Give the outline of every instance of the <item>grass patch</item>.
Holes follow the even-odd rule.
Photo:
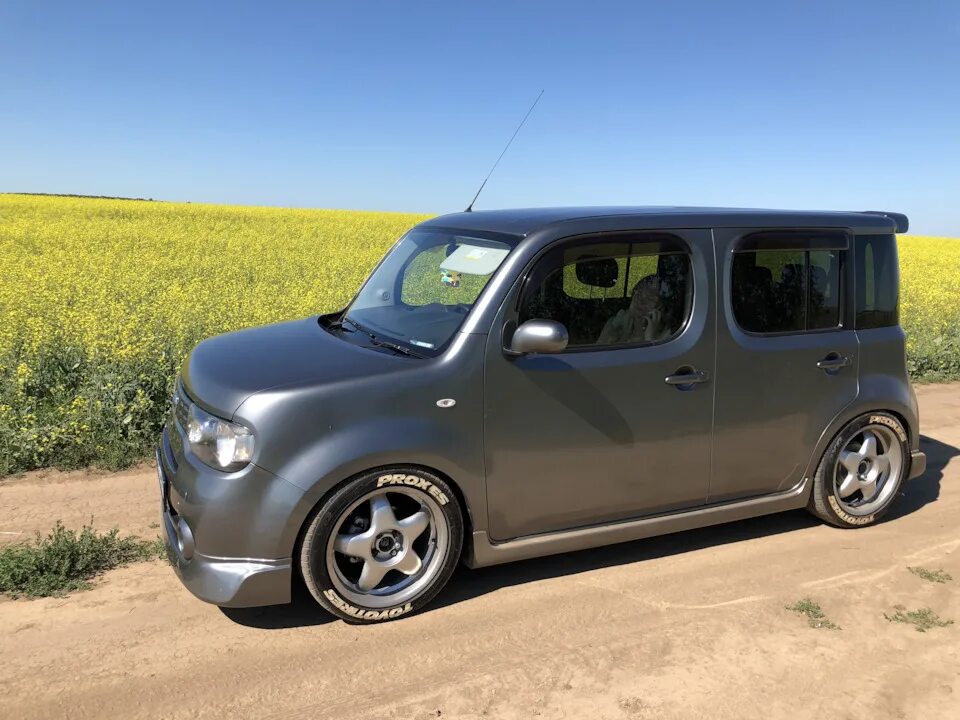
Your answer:
[[[790,606],[786,606],[786,609],[806,617],[810,627],[815,628],[822,628],[834,630],[838,630],[841,628],[828,619],[823,612],[819,604],[809,598],[805,598]]]
[[[926,581],[938,583],[945,583],[952,580],[952,576],[941,569],[935,570],[931,570],[921,567],[907,567],[908,570],[915,575]]]
[[[894,605],[896,612],[893,616],[884,613],[884,616],[888,621],[907,624],[912,624],[918,632],[924,632],[929,629],[936,627],[944,627],[953,624],[952,620],[940,618],[931,608],[924,608],[913,611],[907,611],[903,605]]]
[[[131,563],[161,558],[165,555],[162,540],[146,540],[136,537],[119,537],[117,528],[105,533],[98,533],[89,526],[84,526],[80,532],[67,529],[58,521],[52,532],[43,538],[39,532],[33,542],[10,545],[0,549],[0,592],[15,598],[23,596],[32,597],[63,596],[69,592],[89,588],[93,578],[110,569]]]

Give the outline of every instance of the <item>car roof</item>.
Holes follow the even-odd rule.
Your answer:
[[[587,206],[507,209],[461,212],[439,216],[422,223],[424,227],[448,228],[492,232],[523,236],[557,223],[616,217],[621,219],[636,218],[638,230],[647,225],[658,228],[673,227],[839,227],[889,233],[906,230],[907,218],[902,215],[872,211],[807,211],[705,207],[659,206]]]

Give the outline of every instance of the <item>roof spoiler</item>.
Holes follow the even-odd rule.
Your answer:
[[[883,216],[889,218],[895,222],[895,233],[907,233],[909,226],[909,222],[908,218],[905,214],[893,212],[881,211],[862,211],[866,214]]]

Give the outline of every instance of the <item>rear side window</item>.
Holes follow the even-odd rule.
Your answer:
[[[846,252],[843,248],[847,242],[844,234],[817,234],[809,237],[799,233],[776,234],[762,233],[750,237],[734,255],[731,288],[731,302],[736,323],[745,331],[760,334],[793,333],[836,328],[841,326],[842,266]]]
[[[857,300],[856,301],[856,328],[863,329],[893,326],[899,324],[898,305],[898,262],[895,235],[862,235],[855,238]]]

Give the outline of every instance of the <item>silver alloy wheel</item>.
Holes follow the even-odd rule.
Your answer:
[[[410,601],[429,585],[443,564],[449,545],[449,531],[446,519],[434,498],[410,488],[392,487],[388,489],[378,489],[366,494],[347,508],[338,519],[328,540],[326,554],[327,571],[337,591],[346,599],[362,607],[385,608]]]
[[[876,512],[885,506],[895,491],[904,466],[901,443],[891,428],[877,424],[869,424],[850,439],[839,454],[834,474],[834,495],[844,511],[855,516],[865,516]]]

